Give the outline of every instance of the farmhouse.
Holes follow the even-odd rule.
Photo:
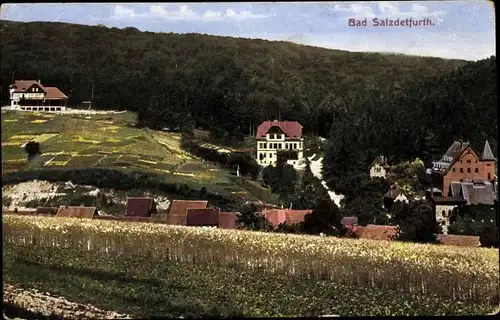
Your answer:
[[[370,167],[370,177],[371,179],[376,178],[386,178],[389,167],[387,163],[387,161],[385,157],[381,155],[374,160]]]
[[[269,210],[262,210],[262,214],[269,223],[276,227],[283,223],[290,225],[298,224],[304,221],[306,215],[312,213],[312,210],[299,210],[277,209],[273,209]]]
[[[296,165],[303,159],[303,146],[302,125],[295,121],[281,121],[275,120],[273,121],[266,121],[258,126],[256,138],[257,142],[257,160],[258,164],[263,166],[272,165],[276,165],[278,158],[285,160],[287,164]]]
[[[61,206],[58,210],[56,216],[56,217],[73,218],[78,218],[91,219],[95,216],[99,216],[98,211],[96,207],[73,206]]]
[[[38,111],[65,111],[68,97],[56,87],[51,87],[43,86],[40,80],[16,80],[9,87],[11,106],[19,110]]]

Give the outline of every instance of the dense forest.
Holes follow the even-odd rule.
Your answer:
[[[337,192],[348,193],[367,180],[369,166],[376,156],[383,154],[392,164],[404,161],[412,161],[419,157],[428,167],[433,160],[438,160],[448,148],[454,140],[462,139],[469,142],[481,154],[485,140],[489,140],[493,153],[497,155],[497,108],[496,57],[491,58],[471,63],[453,71],[419,85],[410,86],[386,95],[375,93],[368,94],[363,101],[354,104],[334,116],[333,124],[325,151],[324,166],[324,177],[328,185]]]
[[[8,100],[7,86],[14,79],[41,79],[42,83],[59,87],[69,96],[71,105],[77,105],[83,100],[89,100],[94,87],[94,107],[105,109],[124,109],[138,112],[141,122],[149,127],[182,126],[184,121],[194,122],[195,126],[231,136],[241,136],[255,132],[256,126],[265,120],[276,119],[299,120],[304,126],[305,132],[326,136],[331,128],[333,114],[341,114],[356,105],[371,92],[375,95],[418,84],[430,77],[436,77],[466,64],[466,61],[371,53],[358,53],[299,45],[294,43],[203,35],[143,32],[131,27],[122,29],[49,22],[34,22],[26,23],[2,21],[0,25],[2,38],[1,59],[2,102]]]

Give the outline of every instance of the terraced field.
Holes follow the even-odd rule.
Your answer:
[[[256,200],[257,198],[244,188],[233,183],[227,177],[228,172],[205,163],[180,148],[180,135],[175,133],[167,133],[135,128],[135,114],[129,112],[109,115],[68,115],[46,114],[34,112],[2,112],[2,129],[1,133],[2,153],[2,172],[5,172],[45,167],[113,167],[139,169],[165,174],[168,179],[184,182],[194,187],[205,187],[219,193],[237,195],[245,200]],[[30,141],[40,142],[42,155],[37,159],[28,163],[23,145]]]

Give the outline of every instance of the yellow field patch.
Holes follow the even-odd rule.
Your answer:
[[[74,136],[72,140],[72,141],[79,142],[83,142],[95,144],[99,144],[103,142],[102,141],[98,141],[94,140],[86,139],[80,136]]]
[[[183,173],[175,172],[174,175],[185,176],[192,177],[196,176],[194,174],[190,173]]]
[[[70,161],[54,161],[56,160],[52,161],[48,164],[50,165],[59,166],[64,166]]]
[[[45,123],[49,120],[38,119],[36,120],[31,121],[31,123],[36,124],[41,123]]]
[[[2,142],[2,146],[20,146],[24,143],[20,142]]]
[[[150,164],[156,165],[157,163],[158,162],[142,159],[138,159],[138,161]]]
[[[16,135],[9,138],[12,140],[29,140],[34,139],[38,137],[38,135]]]
[[[41,143],[46,141],[50,139],[59,135],[59,134],[55,133],[57,134],[42,134],[40,135],[36,138],[35,139],[36,142],[40,142]]]
[[[164,169],[154,168],[154,170],[166,173],[169,173],[170,175],[171,171],[170,170]]]
[[[19,120],[15,119],[6,119],[2,122],[8,123],[12,122],[16,122]]]
[[[112,143],[117,143],[122,141],[122,140],[114,138],[108,138],[104,141]]]
[[[142,135],[135,135],[133,136],[129,136],[124,139],[130,140],[128,139],[134,139],[139,137]]]
[[[13,159],[9,160],[4,160],[1,162],[6,163],[14,163],[19,162],[23,162],[27,159]]]
[[[100,128],[101,130],[106,131],[115,131],[115,132],[119,129],[121,128],[118,126],[107,126],[105,127]]]

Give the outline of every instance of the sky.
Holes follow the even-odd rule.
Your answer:
[[[89,25],[102,25],[121,28],[131,26],[143,31],[185,33],[198,33],[214,35],[289,41],[301,44],[341,50],[373,52],[387,52],[460,59],[475,61],[487,58],[495,54],[495,31],[494,8],[492,1],[415,1],[393,2],[383,1],[375,2],[277,2],[267,3],[263,2],[185,3],[85,3],[5,4],[1,6],[0,19],[25,22],[32,21],[44,21],[65,22]],[[428,25],[406,26],[376,26],[373,19],[405,20],[410,18],[414,21],[429,19]],[[366,26],[349,26],[350,19],[361,22],[366,20]]]

